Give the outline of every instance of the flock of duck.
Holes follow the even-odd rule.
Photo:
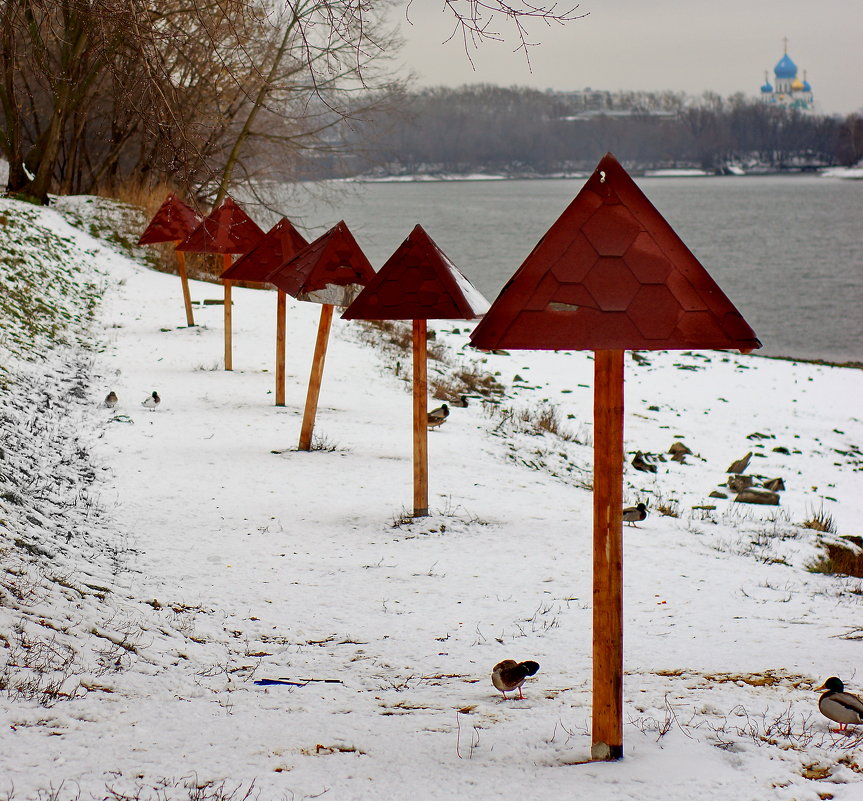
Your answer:
[[[831,730],[837,733],[845,733],[849,725],[863,725],[863,701],[858,696],[845,691],[843,682],[836,676],[828,678],[816,691],[822,691],[818,704],[820,712],[827,718],[839,724],[838,728]],[[491,680],[494,687],[503,694],[503,698],[507,699],[506,693],[518,691],[518,698],[523,699],[522,687],[527,677],[535,675],[538,671],[540,666],[536,661],[528,660],[520,662],[507,658],[495,664],[492,670]],[[645,520],[648,514],[646,504],[640,502],[635,506],[625,508],[622,513],[623,521],[632,526],[641,521]],[[445,403],[428,413],[428,428],[436,428],[443,424],[449,416],[449,407]],[[157,408],[162,399],[154,390],[149,396],[143,400],[141,405],[151,410]],[[118,402],[118,397],[114,391],[110,391],[103,402],[107,408],[114,408]]]
[[[863,724],[863,700],[854,694],[844,691],[844,683],[837,677],[833,676],[827,679],[816,691],[824,691],[819,699],[819,710],[827,718],[839,724],[838,728],[830,730],[836,733],[845,733],[849,725]],[[501,692],[506,701],[508,692],[518,691],[518,698],[523,700],[522,686],[528,676],[533,676],[538,672],[540,665],[535,661],[529,660],[520,662],[510,659],[506,659],[495,664],[492,670],[491,679],[493,686]]]
[[[161,399],[157,392],[153,391],[150,395],[141,402],[141,405],[153,411],[159,406]],[[119,401],[117,394],[112,389],[104,399],[103,405],[111,410],[116,407]]]

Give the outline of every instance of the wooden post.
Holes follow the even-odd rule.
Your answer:
[[[228,279],[223,279],[224,289],[224,371],[232,371],[232,313],[231,286],[232,282]],[[223,273],[232,263],[231,255],[227,253],[223,255]]]
[[[332,304],[322,304],[321,312],[306,401],[298,449],[307,451],[311,449],[312,436],[315,420],[331,324],[334,308]]]
[[[423,320],[413,320],[413,431],[414,517],[428,516],[428,451],[427,438],[428,434],[427,381],[427,321]]]
[[[195,325],[192,308],[185,261],[185,253],[182,251],[175,251],[178,263],[178,270],[181,281],[183,295],[187,322],[187,326],[192,327]],[[180,244],[179,240],[174,244]]]
[[[275,389],[275,406],[285,406],[285,359],[286,337],[286,293],[281,290],[277,290],[276,331]]]
[[[593,706],[591,759],[607,761],[620,759],[623,755],[623,566],[622,540],[624,365],[624,352],[620,350],[603,350],[595,352],[594,418],[593,625]]]

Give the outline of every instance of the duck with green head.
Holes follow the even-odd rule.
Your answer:
[[[839,723],[839,728],[832,731],[839,733],[845,732],[848,725],[863,724],[863,700],[851,693],[845,692],[843,682],[837,677],[833,676],[827,679],[816,691],[824,691],[819,700],[819,709],[823,715],[829,719]]]

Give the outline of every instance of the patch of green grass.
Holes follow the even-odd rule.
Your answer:
[[[0,227],[0,285],[4,286],[0,298],[0,346],[18,358],[31,359],[59,344],[85,344],[87,338],[84,333],[95,312],[99,297],[98,287],[82,275],[82,253],[71,247],[70,242],[40,222],[39,212],[17,202],[3,205],[3,223]]]

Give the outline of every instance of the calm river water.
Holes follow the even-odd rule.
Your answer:
[[[643,178],[636,182],[752,325],[764,346],[762,354],[863,362],[863,181],[805,176],[670,178]],[[418,222],[470,280],[492,301],[504,284],[584,184],[582,179],[560,180],[531,180],[332,184],[331,205],[322,203],[284,204],[286,214],[317,235],[341,218],[345,220],[377,270]]]

